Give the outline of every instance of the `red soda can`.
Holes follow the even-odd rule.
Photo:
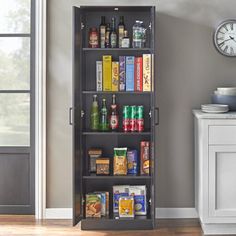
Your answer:
[[[138,106],[137,109],[137,117],[136,115],[137,119],[137,131],[139,132],[143,132],[144,130],[144,107],[142,106]]]
[[[123,131],[125,132],[129,132],[130,130],[130,106],[126,106],[128,105],[124,106],[123,107],[123,124],[122,122],[123,126]]]
[[[136,116],[137,110],[137,106],[130,106],[130,131],[133,132],[137,130],[137,126],[136,122],[137,124],[136,120],[137,122]]]

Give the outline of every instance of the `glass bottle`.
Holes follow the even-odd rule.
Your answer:
[[[99,111],[97,99],[97,95],[93,95],[93,100],[91,108],[90,119],[90,127],[92,131],[95,131],[99,130]]]
[[[89,36],[89,47],[92,48],[98,48],[99,45],[98,40],[99,36],[98,38],[98,33],[97,28],[93,27],[91,29],[90,27]]]
[[[99,27],[100,44],[100,48],[105,48],[105,41],[106,31],[105,16],[101,16],[101,23]]]
[[[130,38],[128,36],[128,32],[126,29],[124,32],[124,36],[122,40],[122,44],[121,47],[124,48],[129,48],[130,46]]]
[[[120,21],[118,25],[118,33],[119,47],[120,49],[122,46],[122,40],[124,36],[125,27],[124,20],[124,16],[120,16]]]
[[[119,121],[118,110],[116,102],[116,96],[114,95],[112,95],[112,102],[110,110],[110,118],[109,116],[110,120],[109,118],[110,129],[113,131],[117,131],[119,127]]]
[[[111,29],[110,28],[110,24],[108,23],[106,27],[105,40],[105,46],[106,48],[110,48],[110,35]]]
[[[142,48],[143,38],[143,29],[141,25],[141,22],[138,20],[136,20],[134,25],[133,26],[133,45],[132,43],[133,47],[134,48]]]
[[[103,131],[108,131],[109,129],[108,117],[108,113],[106,105],[106,100],[104,97],[102,100],[102,107],[100,113],[100,130]]]
[[[112,48],[116,48],[117,46],[117,35],[115,25],[115,17],[112,17],[111,34],[110,32],[110,47]]]

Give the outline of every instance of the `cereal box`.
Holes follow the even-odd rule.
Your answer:
[[[86,194],[86,218],[95,217],[97,218],[101,217],[101,196],[100,194],[92,193],[90,194]]]
[[[121,91],[125,91],[126,87],[125,89],[126,81],[126,74],[125,67],[126,69],[125,62],[126,61],[125,56],[119,56],[119,90]]]
[[[129,196],[127,197],[120,197],[119,200],[119,217],[121,218],[125,217],[126,218],[133,218],[134,216],[134,198],[133,196]]]
[[[103,89],[103,83],[102,79],[103,81],[103,76],[102,71],[103,73],[102,68],[102,61],[96,61],[96,90],[98,91],[102,91]]]
[[[112,73],[112,56],[110,55],[103,55],[103,91],[111,91],[112,87],[112,77],[111,79]]]
[[[143,54],[143,91],[151,91],[151,71],[152,73],[151,68],[151,54]]]
[[[119,202],[119,198],[123,196],[127,197],[128,195],[129,197],[129,186],[127,185],[116,185],[118,186],[113,186],[113,211],[114,213],[118,213]]]
[[[118,91],[119,89],[119,62],[114,62],[113,60],[112,65],[112,91]]]

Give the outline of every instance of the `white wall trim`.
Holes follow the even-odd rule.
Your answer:
[[[198,218],[198,216],[197,212],[195,208],[156,208],[156,213],[155,211],[156,218],[160,219],[175,218],[173,219],[180,218]]]
[[[45,214],[45,219],[72,219],[72,208],[47,208]]]
[[[43,219],[45,215],[46,201],[46,0],[36,0],[35,5],[36,10],[35,19],[35,51],[35,114],[35,219]]]
[[[198,216],[197,212],[195,208],[156,208],[156,218],[161,219],[165,219],[188,218],[198,218]],[[72,219],[72,208],[47,208],[46,211],[45,218],[48,219]]]

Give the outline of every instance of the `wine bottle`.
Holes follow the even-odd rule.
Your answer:
[[[117,131],[119,126],[119,119],[117,106],[116,101],[116,96],[114,95],[112,95],[112,102],[110,110],[110,120],[109,118],[110,129],[113,131]]]
[[[124,16],[120,16],[120,21],[118,25],[118,33],[119,47],[120,49],[122,46],[122,40],[124,36],[125,27],[124,20]]]
[[[116,48],[117,46],[117,35],[115,25],[115,19],[116,18],[112,17],[112,23],[110,37],[110,47],[112,48]]]
[[[105,43],[106,31],[105,16],[101,16],[101,23],[99,27],[99,32],[100,44],[100,48],[105,48]]]

